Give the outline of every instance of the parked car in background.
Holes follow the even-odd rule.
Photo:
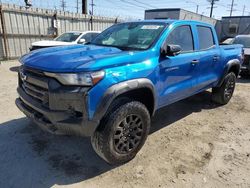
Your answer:
[[[242,45],[219,45],[216,32],[212,25],[196,21],[170,20],[165,20],[151,20],[116,24],[101,33],[90,43],[86,45],[77,45],[44,49],[42,53],[36,51],[25,55],[20,59],[21,65],[19,72],[19,85],[17,89],[19,96],[16,100],[16,104],[21,111],[43,129],[55,134],[73,134],[91,137],[92,146],[98,155],[111,164],[120,164],[133,159],[144,144],[149,133],[151,124],[151,118],[158,109],[211,88],[213,101],[219,104],[224,105],[228,103],[233,95],[236,81],[242,61]]]
[[[62,34],[53,40],[48,40],[40,41],[32,43],[32,45],[30,49],[31,51],[34,50],[42,48],[52,47],[59,46],[71,45],[78,44],[86,44],[84,43],[90,42],[101,32],[99,31],[87,31],[83,32],[75,31],[69,31],[71,32],[66,32]]]
[[[233,44],[239,44],[243,45],[244,51],[244,59],[243,63],[241,67],[241,76],[249,76],[250,74],[250,35],[238,35],[238,37],[237,35],[233,41]]]
[[[221,43],[227,45],[228,44],[232,44],[234,40],[234,38],[228,38]]]

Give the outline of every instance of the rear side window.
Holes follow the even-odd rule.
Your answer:
[[[214,46],[215,44],[212,31],[211,28],[202,26],[197,26],[199,41],[199,46],[200,44],[199,50],[203,50],[208,49]]]
[[[169,45],[179,45],[181,48],[183,53],[184,52],[192,51],[194,50],[193,37],[192,32],[190,26],[186,25],[182,26],[180,26],[174,29],[169,35],[166,41],[166,44]]]

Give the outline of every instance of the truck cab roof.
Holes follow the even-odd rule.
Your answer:
[[[182,20],[166,19],[150,19],[152,20],[148,20],[134,21],[130,23],[137,22],[153,23],[155,23],[153,22],[158,23],[172,24],[175,23],[190,24],[204,25],[209,26],[211,27],[212,25],[208,23],[198,21],[192,20]]]

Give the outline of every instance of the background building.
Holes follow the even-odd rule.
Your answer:
[[[202,14],[197,14],[193,12],[178,8],[170,8],[168,9],[158,9],[146,10],[145,13],[145,19],[168,19],[187,20],[194,20],[201,21],[212,24],[212,25],[216,25],[217,21],[216,19],[201,15]]]
[[[217,32],[220,40],[224,40],[227,38],[231,38],[241,34],[250,34],[250,16],[234,16],[230,17],[222,17],[222,19],[221,20],[217,22],[216,27]]]

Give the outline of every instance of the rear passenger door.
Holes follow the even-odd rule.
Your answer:
[[[214,37],[215,36],[211,27],[197,25],[196,27],[197,31],[198,43],[198,49],[200,56],[200,60],[198,68],[199,68],[199,75],[198,77],[196,86],[195,86],[198,91],[201,90],[207,89],[209,87],[218,79],[216,73],[216,66],[217,68],[220,61],[220,49],[218,48],[218,44],[216,44],[216,41]]]
[[[197,72],[196,74],[197,67],[196,65],[199,61],[199,52],[195,52],[195,48],[192,27],[189,25],[180,25],[172,29],[166,39],[165,43],[168,45],[178,45],[183,49],[179,55],[160,58],[159,66],[160,72],[160,95],[159,106],[164,106],[184,98],[191,95],[194,91],[193,86],[196,81],[197,77]]]

